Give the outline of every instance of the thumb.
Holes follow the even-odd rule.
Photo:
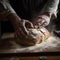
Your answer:
[[[25,27],[28,28],[34,28],[33,23],[27,20],[25,20]]]

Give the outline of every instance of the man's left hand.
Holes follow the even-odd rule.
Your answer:
[[[46,15],[42,15],[36,18],[32,19],[32,23],[35,25],[45,27],[43,26],[47,26],[50,22],[50,17]]]

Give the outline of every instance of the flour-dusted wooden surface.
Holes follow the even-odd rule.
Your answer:
[[[27,52],[31,53],[36,52],[59,52],[60,50],[60,38],[59,38],[55,36],[50,36],[45,42],[38,44],[34,46],[24,47],[16,43],[13,38],[14,35],[12,34],[7,35],[9,34],[5,34],[3,38],[2,36],[2,39],[5,39],[1,41],[0,44],[0,53],[21,53],[19,52],[23,53]],[[9,37],[10,37],[10,38],[9,39]],[[6,40],[6,38],[7,38],[7,39]]]

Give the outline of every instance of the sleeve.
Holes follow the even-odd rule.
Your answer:
[[[48,0],[41,12],[41,14],[45,12],[49,12],[51,14],[55,17],[57,17],[57,12],[59,1],[60,0]]]
[[[12,7],[9,2],[9,0],[3,0],[3,4],[5,8],[6,9],[10,11],[10,13],[16,13],[14,9]]]

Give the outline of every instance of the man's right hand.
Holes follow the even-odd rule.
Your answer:
[[[15,13],[10,13],[12,14],[8,15],[8,17],[12,24],[14,28],[15,32],[15,36],[17,36],[17,38],[24,38],[25,37],[26,38],[28,34],[28,32],[26,28],[28,27],[29,28],[33,28],[33,24],[29,21],[24,19],[22,19]]]
[[[33,25],[30,21],[26,20],[22,19],[24,20],[22,20],[19,22],[17,23],[16,21],[15,30],[15,36],[18,36],[16,37],[20,39],[23,38],[27,39],[28,37],[29,32],[27,30],[27,26],[29,28],[33,28]],[[26,25],[25,26],[25,24],[26,24]]]

